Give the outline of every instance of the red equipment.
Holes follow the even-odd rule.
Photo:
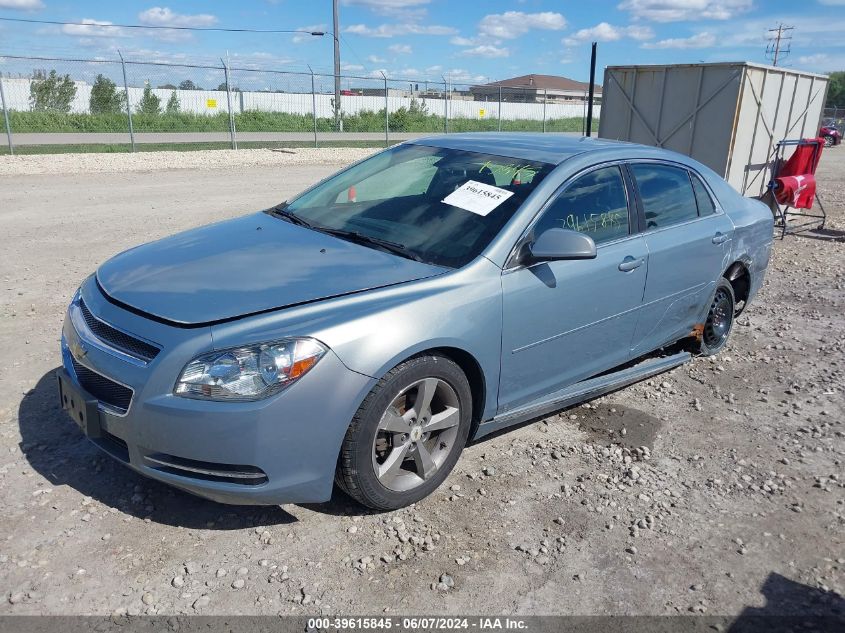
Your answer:
[[[781,229],[781,238],[787,233],[795,233],[812,228],[822,228],[827,217],[816,192],[815,172],[819,162],[824,144],[824,138],[783,140],[776,145],[772,177],[769,187],[774,196],[772,208],[775,218],[775,227]],[[791,157],[784,162],[784,151],[789,145],[796,148]],[[818,201],[819,213],[808,213],[812,208],[814,199]],[[804,219],[798,223],[789,223],[789,217]]]

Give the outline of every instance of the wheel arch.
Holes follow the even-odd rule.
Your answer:
[[[472,425],[469,438],[472,438],[481,421],[485,418],[485,413],[494,403],[488,402],[488,398],[491,393],[495,396],[495,385],[489,385],[488,381],[498,381],[498,375],[492,376],[485,372],[481,363],[476,355],[452,341],[430,341],[404,351],[393,358],[378,371],[374,378],[380,379],[398,365],[412,358],[427,355],[436,355],[445,357],[457,364],[467,378],[470,385],[473,406]]]
[[[735,298],[735,316],[737,316],[744,310],[750,295],[752,284],[750,269],[750,260],[746,257],[740,257],[731,264],[724,272],[722,276],[731,284]]]
[[[432,348],[422,353],[446,356],[461,368],[469,383],[472,396],[472,425],[470,430],[469,439],[473,437],[483,417],[486,403],[487,387],[483,370],[480,364],[472,354],[460,348],[447,346]]]

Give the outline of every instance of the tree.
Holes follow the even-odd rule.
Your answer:
[[[126,101],[126,95],[124,91],[118,91],[115,83],[100,73],[92,86],[89,104],[91,114],[110,113],[117,113],[121,112],[125,109]]]
[[[179,113],[180,109],[179,101],[175,90],[173,90],[169,99],[165,107],[165,112],[168,114],[174,114]]]
[[[48,76],[42,71],[36,71],[30,84],[30,104],[32,109],[36,111],[53,111],[66,113],[70,111],[72,102],[76,95],[77,89],[74,83],[68,75],[61,76],[57,74],[55,70],[51,70]]]
[[[830,72],[826,107],[845,107],[845,71]]]
[[[153,94],[149,83],[146,83],[144,89],[138,108],[139,113],[155,115],[160,114],[160,99],[157,95]]]
[[[202,88],[194,83],[191,79],[186,79],[181,82],[178,87],[182,90],[201,90]]]
[[[167,89],[174,90],[178,87],[174,85],[169,83],[165,83],[167,84],[158,85],[157,88],[162,89]]]
[[[227,86],[225,82],[221,82],[218,86],[216,90],[219,91],[225,91],[227,90]],[[229,89],[233,92],[237,92],[241,90],[237,87],[237,86],[233,86]]]

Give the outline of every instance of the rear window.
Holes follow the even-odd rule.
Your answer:
[[[698,206],[688,173],[685,169],[659,164],[635,163],[631,166],[641,198],[645,217],[647,230],[669,226],[693,219],[698,218]]]

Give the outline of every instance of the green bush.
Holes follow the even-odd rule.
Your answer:
[[[124,110],[126,106],[126,95],[125,91],[118,92],[116,85],[113,81],[99,73],[92,87],[89,102],[89,109],[92,114],[113,113],[118,113]]]
[[[36,71],[30,84],[30,104],[33,110],[67,113],[71,109],[71,104],[77,93],[77,88],[68,74],[62,76],[52,69],[48,75],[41,71]]]
[[[122,112],[106,112],[94,114],[67,113],[51,111],[25,112],[11,110],[9,114],[13,132],[126,132],[128,127],[126,114]],[[228,114],[224,112],[208,115],[166,110],[159,113],[133,112],[133,127],[136,132],[227,132],[229,128]],[[245,132],[313,132],[314,124],[312,116],[276,112],[246,111],[235,115],[235,130]],[[390,132],[423,133],[440,133],[444,131],[444,117],[409,108],[402,108],[389,114]],[[377,112],[366,111],[343,117],[343,130],[349,132],[384,133],[384,109]],[[449,119],[448,132],[497,131],[498,119],[458,119]],[[581,132],[583,124],[582,118],[551,119],[546,121],[546,130],[550,132]],[[502,120],[502,131],[543,131],[542,121],[524,120]],[[337,131],[333,117],[317,119],[318,132]]]
[[[160,98],[156,95],[152,93],[151,87],[148,82],[144,88],[142,96],[138,106],[138,113],[149,115],[156,115],[160,114]]]

